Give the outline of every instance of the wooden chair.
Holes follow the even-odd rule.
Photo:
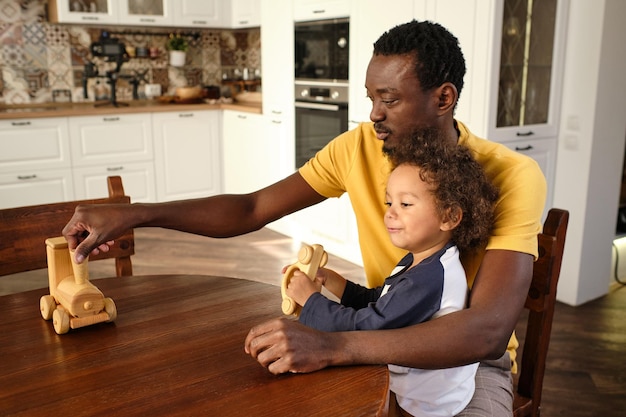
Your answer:
[[[550,339],[557,287],[562,261],[566,233],[569,215],[568,211],[557,209],[551,209],[544,223],[543,232],[538,235],[539,257],[534,265],[532,282],[526,300],[525,307],[529,310],[521,360],[520,372],[514,395],[514,417],[527,416],[536,417],[540,415],[542,388],[547,355]]]
[[[125,196],[121,176],[107,177],[109,198],[84,200],[5,209],[0,211],[0,276],[38,269],[47,268],[46,239],[52,237],[60,236],[63,229],[72,216],[78,204],[130,203],[130,197]],[[132,265],[130,256],[134,254],[134,237],[133,230],[129,230],[125,234],[115,241],[109,252],[102,252],[98,255],[91,255],[89,260],[107,259],[115,258],[116,276],[132,276]]]

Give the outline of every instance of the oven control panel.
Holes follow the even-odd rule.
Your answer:
[[[302,83],[296,82],[295,89],[295,97],[296,101],[304,101],[330,103],[348,103],[348,87],[347,83],[331,83],[333,84]]]

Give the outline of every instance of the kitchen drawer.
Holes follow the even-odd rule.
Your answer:
[[[0,120],[0,173],[4,172],[27,171],[45,169],[54,169],[67,168],[71,167],[70,156],[70,149],[67,120],[66,118],[37,118],[31,119]]]
[[[0,173],[0,209],[8,208],[53,203],[74,200],[73,182],[71,169],[67,168],[63,169],[24,171],[8,174]]]
[[[131,202],[156,202],[154,163],[150,162],[134,162],[132,163],[126,163],[113,166],[101,166],[73,168],[75,193],[77,199],[81,199],[102,198],[108,196],[107,183],[106,177],[116,175],[121,176],[124,187],[125,194],[131,197]]]
[[[73,167],[90,166],[104,164],[115,164],[142,161],[151,161],[153,157],[153,148],[151,118],[151,114],[120,114],[116,115],[70,117],[69,125],[72,159]]]

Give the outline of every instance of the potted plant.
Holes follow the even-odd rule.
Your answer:
[[[166,47],[169,51],[170,61],[170,65],[178,67],[183,67],[185,62],[186,56],[186,52],[189,46],[187,40],[179,34],[170,34],[167,42]]]

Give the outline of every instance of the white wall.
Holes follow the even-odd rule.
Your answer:
[[[606,294],[608,290],[607,278],[611,273],[611,243],[614,238],[626,133],[626,24],[626,3],[622,0],[603,0],[593,1],[571,0],[563,86],[562,111],[553,206],[570,210],[570,218],[557,299],[571,305],[578,305]]]

